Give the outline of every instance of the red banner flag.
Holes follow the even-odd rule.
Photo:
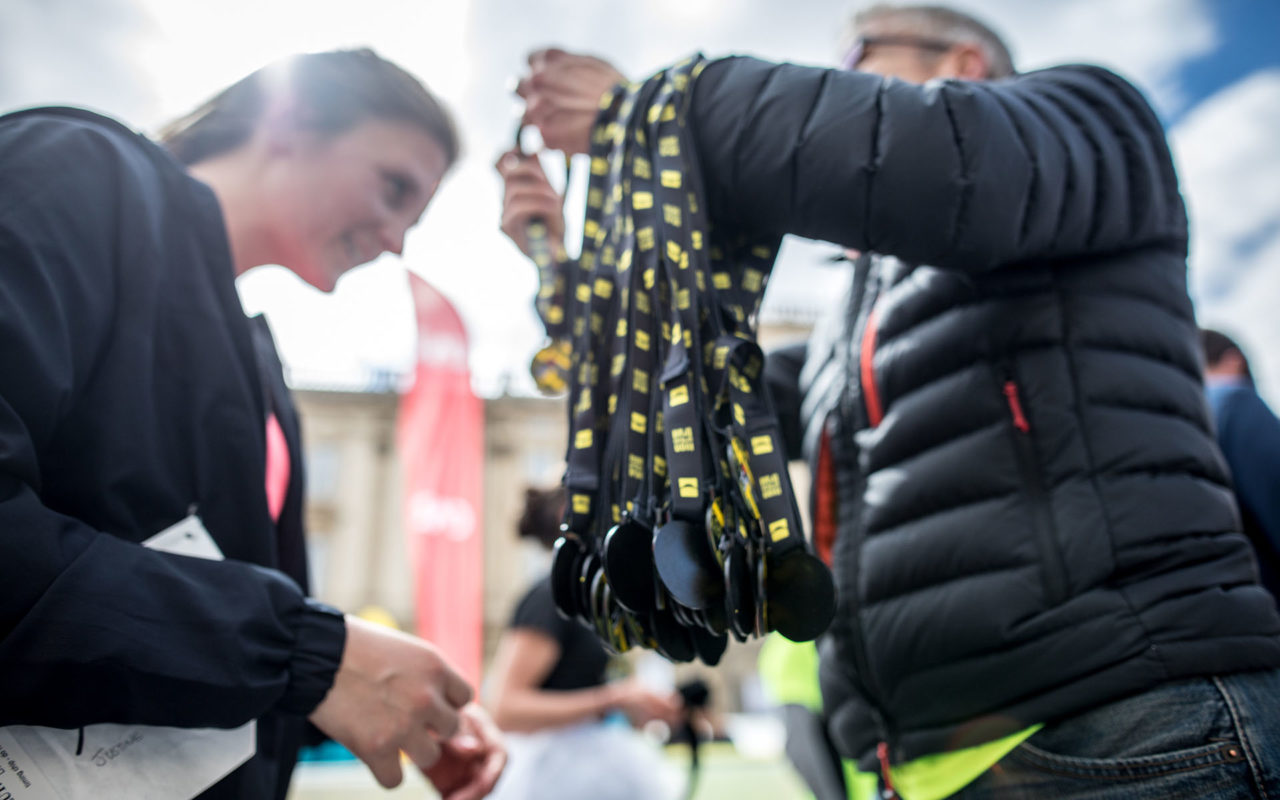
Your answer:
[[[419,276],[408,273],[418,325],[418,356],[413,387],[402,397],[396,437],[404,474],[404,518],[414,583],[417,634],[439,647],[474,688],[479,685],[482,651],[483,544],[481,518],[483,499],[483,405],[470,388],[467,334],[458,313],[444,297]]]

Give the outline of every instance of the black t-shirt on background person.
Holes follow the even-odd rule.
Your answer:
[[[531,587],[519,603],[513,615],[510,627],[514,629],[530,629],[544,634],[555,640],[560,648],[560,655],[553,669],[540,685],[541,689],[566,691],[595,687],[605,683],[605,671],[610,657],[593,633],[577,622],[565,619],[556,611],[552,596],[550,578],[546,577]]]

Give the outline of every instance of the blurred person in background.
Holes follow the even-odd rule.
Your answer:
[[[1280,791],[1280,616],[1257,580],[1203,399],[1197,331],[1186,287],[1187,220],[1163,131],[1142,95],[1118,76],[1094,66],[1065,66],[1018,75],[991,29],[969,16],[936,6],[876,6],[856,14],[844,72],[735,57],[709,62],[689,91],[686,124],[697,150],[711,223],[722,232],[797,234],[856,250],[852,286],[827,347],[810,347],[801,375],[803,440],[818,484],[815,530],[831,525],[839,608],[821,647],[823,707],[837,751],[882,775],[885,794],[920,800],[948,797],[1262,797]],[[547,147],[586,153],[601,96],[624,79],[607,61],[552,49],[534,52],[518,90]],[[508,181],[503,227],[521,246],[531,173],[504,156],[498,168]]]
[[[1230,469],[1244,529],[1252,542],[1258,561],[1261,581],[1275,596],[1280,597],[1280,422],[1257,392],[1248,360],[1240,346],[1226,334],[1212,329],[1201,329],[1205,361],[1205,389],[1215,425],[1218,443]]]
[[[302,458],[293,410],[266,327],[244,317],[234,278],[260,264],[281,264],[318,289],[329,292],[344,273],[388,251],[398,253],[459,151],[451,116],[417,79],[368,50],[308,54],[256,71],[166,130],[159,146],[112,119],[78,109],[37,108],[0,117],[0,559],[0,682],[7,688],[0,724],[73,728],[104,722],[192,728],[232,728],[257,719],[256,753],[200,796],[241,800],[284,797],[307,719],[364,760],[384,787],[400,783],[402,750],[450,800],[480,798],[495,783],[505,758],[499,735],[463,680],[431,644],[358,620],[308,598],[302,527]],[[193,537],[201,527],[226,560],[191,558],[144,547],[139,543],[178,523]]]
[[[498,800],[656,800],[673,796],[663,763],[657,749],[630,730],[656,720],[674,729],[684,716],[679,694],[654,692],[636,678],[608,681],[609,655],[591,630],[576,621],[563,618],[554,606],[549,575],[538,580],[520,599],[507,630],[502,633],[486,682],[489,708],[496,723],[510,735],[511,763],[492,796]],[[559,536],[566,494],[562,486],[551,489],[528,488],[518,527],[519,537],[534,541],[549,551]]]

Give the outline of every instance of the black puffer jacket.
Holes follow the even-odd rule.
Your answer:
[[[1160,125],[1138,92],[1113,74],[1093,67],[1061,67],[994,83],[943,82],[921,87],[871,76],[731,59],[709,65],[697,85],[691,110],[714,224],[752,231],[795,233],[882,255],[860,257],[840,328],[828,348],[810,347],[806,409],[810,451],[826,424],[838,477],[836,568],[840,607],[823,651],[822,684],[834,740],[846,756],[867,758],[878,741],[889,741],[893,762],[995,738],[1178,678],[1280,665],[1280,620],[1255,575],[1201,394],[1195,323],[1185,284],[1186,218]]]

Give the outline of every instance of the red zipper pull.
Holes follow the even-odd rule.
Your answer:
[[[883,410],[874,371],[874,358],[877,342],[878,308],[874,304],[866,319],[860,351],[860,381],[869,425],[874,428],[879,425],[883,417]]]
[[[881,794],[882,800],[898,800],[898,796],[892,782],[888,742],[882,741],[878,743],[876,751],[881,769],[881,775],[884,788]]]
[[[1003,391],[1007,399],[1010,410],[1012,414],[1015,427],[1022,433],[1028,433],[1030,430],[1030,425],[1024,413],[1019,397],[1018,389],[1016,383],[1011,380],[1004,384]]]

